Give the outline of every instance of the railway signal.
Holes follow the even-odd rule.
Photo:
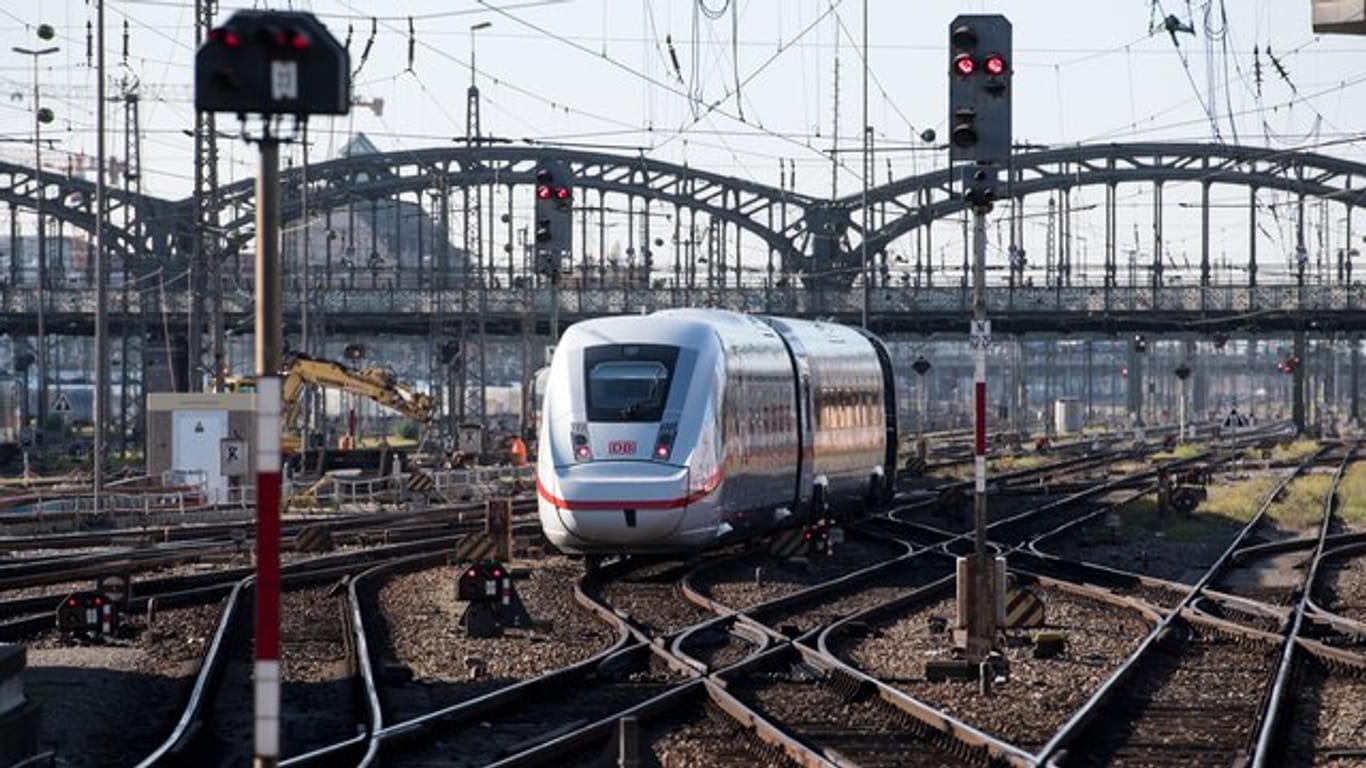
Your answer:
[[[986,309],[986,216],[997,197],[997,171],[1009,163],[1011,147],[1011,87],[1012,26],[1002,15],[959,15],[949,25],[949,88],[950,164],[962,164],[962,190],[973,211],[973,315],[970,334],[974,360],[974,552],[958,561],[958,616],[954,642],[965,650],[968,664],[980,665],[982,684],[989,684],[987,659],[995,648],[997,628],[1003,624],[1004,560],[989,556],[986,544],[986,483],[987,351],[990,325]]]
[[[239,10],[211,33],[195,55],[195,106],[197,111],[235,113],[244,123],[249,116],[259,117],[256,250],[256,424],[257,564],[255,613],[254,714],[254,766],[271,768],[279,763],[280,711],[279,576],[282,388],[279,374],[283,349],[282,270],[280,259],[280,200],[278,115],[294,115],[299,126],[313,114],[343,115],[351,105],[351,75],[349,53],[311,13]]]
[[[573,192],[569,175],[565,169],[557,164],[546,164],[536,169],[534,195],[535,202],[534,259],[535,270],[540,274],[555,277],[562,271],[572,246],[572,222]]]
[[[119,629],[119,604],[99,591],[85,591],[70,594],[59,604],[56,613],[56,622],[58,630],[67,635],[78,635],[91,639],[96,639],[113,636]]]
[[[489,559],[473,563],[465,567],[457,579],[457,600],[467,603],[459,621],[460,625],[471,637],[492,637],[501,635],[504,628],[510,626],[526,628],[532,626],[532,622],[514,587],[512,572],[501,561]]]
[[[988,202],[995,197],[996,169],[1006,167],[1010,158],[1012,139],[1011,67],[1012,45],[1012,26],[1005,17],[998,15],[963,15],[954,19],[949,29],[949,114],[951,163],[970,163],[987,167],[967,168],[964,173],[964,193],[976,204]]]
[[[195,106],[198,111],[272,115],[346,114],[351,104],[349,54],[311,13],[238,11],[224,24],[212,30],[195,56]]]
[[[974,162],[1003,166],[1010,157],[1012,134],[1011,76],[1012,30],[1010,22],[1001,15],[961,15],[950,24],[950,70],[949,93],[951,161],[956,162]]]

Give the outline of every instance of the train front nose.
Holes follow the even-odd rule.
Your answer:
[[[590,549],[594,546],[610,547],[647,545],[651,543],[668,541],[682,525],[688,502],[689,470],[684,466],[638,461],[595,461],[582,464],[557,467],[554,473],[554,488],[540,488],[542,519],[551,516],[568,538],[567,543]]]

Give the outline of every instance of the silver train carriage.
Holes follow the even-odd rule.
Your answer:
[[[546,385],[538,443],[537,479],[540,523],[550,541],[565,552],[590,556],[687,552],[828,514],[843,515],[889,498],[894,484],[896,437],[893,372],[883,343],[864,331],[836,324],[753,316],[718,310],[680,309],[645,315],[586,320],[568,328],[555,351]]]

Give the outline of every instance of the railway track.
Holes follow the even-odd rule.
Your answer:
[[[22,641],[52,629],[55,604],[72,591],[90,589],[97,577],[114,573],[136,576],[145,569],[159,569],[194,562],[210,554],[231,554],[245,559],[251,543],[239,541],[185,542],[171,545],[173,552],[153,552],[142,558],[102,555],[93,559],[81,555],[70,559],[64,572],[61,559],[30,569],[19,563],[11,567],[10,588],[26,591],[36,585],[43,587],[38,594],[0,600],[0,641]],[[451,520],[446,511],[413,517],[400,516],[387,528],[382,518],[371,518],[362,525],[348,526],[332,543],[350,542],[351,551],[315,555],[298,553],[297,538],[285,541],[285,549],[293,551],[282,566],[284,574],[307,569],[314,560],[325,565],[372,559],[368,552],[400,555],[406,552],[423,551],[435,542],[453,543],[457,537],[482,530],[482,519]],[[134,579],[129,611],[137,616],[146,613],[151,605],[172,606],[219,599],[228,593],[236,582],[254,575],[254,567],[229,565],[198,573]],[[515,508],[514,525],[528,519],[528,499]],[[89,578],[83,584],[72,579],[83,575]]]
[[[193,691],[171,736],[140,765],[200,765],[204,755],[232,754],[241,760],[249,759],[250,745],[240,740],[250,729],[250,721],[244,730],[238,716],[250,717],[250,637],[246,595],[251,579],[244,578],[233,586],[224,614],[203,661]],[[292,625],[295,659],[306,668],[309,660],[328,664],[332,681],[346,677],[348,690],[355,675],[360,672],[361,649],[368,647],[361,631],[361,610],[352,591],[336,585],[378,563],[422,557],[442,557],[459,537],[447,536],[414,543],[392,545],[297,563],[282,569],[282,584],[288,596],[294,590],[326,587],[330,599],[285,597],[290,603],[304,599],[310,608],[301,603],[287,623],[284,650],[290,651]],[[351,706],[350,724],[338,720],[327,727],[335,736],[293,746],[285,743],[283,753],[305,764],[335,760],[339,754],[353,758],[364,750],[367,734],[373,731],[369,706],[363,701]],[[321,604],[324,617],[332,608],[326,606],[344,594],[347,601],[346,620],[336,619],[327,632],[320,632],[317,622],[302,619]],[[306,685],[287,694],[300,697],[297,704],[306,705],[317,700],[315,691]],[[354,670],[348,675],[336,675],[340,656],[353,660],[345,663]],[[338,622],[348,628],[345,638],[338,635]],[[307,718],[304,709],[285,710]],[[301,749],[318,747],[310,754]]]
[[[1294,655],[1296,629],[1287,625],[1257,597],[1282,598],[1286,585],[1248,590],[1241,597],[1212,589],[1216,584],[1237,589],[1248,581],[1239,575],[1239,554],[1270,520],[1269,512],[1291,482],[1318,464],[1328,450],[1324,448],[1276,485],[1241,534],[1174,611],[1168,614],[1140,647],[1042,751],[1043,756],[1062,765],[1222,765],[1266,757],[1267,743]],[[1333,480],[1322,500],[1321,540],[1329,528],[1337,482],[1352,453],[1340,448]]]
[[[842,670],[817,642],[818,633],[841,619],[942,580],[952,572],[951,553],[963,537],[921,525],[888,521],[875,524],[879,535],[902,540],[896,549],[852,535],[848,561],[783,582],[771,567],[760,576],[774,591],[730,606],[694,582],[710,569],[730,568],[753,579],[753,561],[742,554],[710,560],[697,570],[674,565],[641,570],[635,562],[607,568],[582,584],[577,598],[618,628],[618,639],[611,649],[548,674],[492,682],[490,690],[422,712],[383,704],[390,669],[379,653],[375,629],[359,630],[376,611],[363,597],[349,598],[348,612],[354,625],[355,673],[366,693],[332,724],[316,728],[317,739],[299,744],[286,764],[519,765],[562,763],[572,745],[611,745],[622,715],[636,716],[654,753],[690,729],[729,734],[737,754],[717,753],[712,763],[748,760],[755,764],[822,764],[881,741],[881,754],[894,754],[895,739],[909,733],[915,743],[946,760],[1019,762],[1026,753],[971,728],[937,728],[927,707]],[[882,724],[866,732],[852,725],[824,732],[819,721],[794,725],[779,715],[788,695],[799,701],[808,696],[830,708],[870,705],[869,722]],[[1005,516],[992,537],[1018,543],[1069,512],[1059,498],[1039,512]],[[1140,584],[1168,605],[1172,596],[1164,585]],[[777,709],[765,718],[759,691],[778,691],[766,702]],[[727,692],[753,685],[754,697],[738,700]],[[1098,504],[1087,494],[1068,494],[1069,503]],[[432,563],[435,556],[409,550],[406,555]],[[1142,479],[1114,480],[1116,486],[1141,485]],[[679,739],[697,748],[692,736]],[[355,581],[343,592],[357,592]]]

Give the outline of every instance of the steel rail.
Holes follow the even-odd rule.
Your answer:
[[[1124,686],[1139,668],[1139,660],[1148,658],[1161,639],[1173,632],[1185,609],[1194,601],[1195,597],[1208,587],[1232,560],[1234,554],[1265,517],[1267,511],[1292,480],[1318,461],[1328,449],[1324,446],[1300,463],[1293,472],[1287,474],[1267,495],[1256,512],[1231,543],[1176,607],[1156,625],[1139,646],[1109,678],[1099,686],[1091,696],[1035,755],[1035,765],[1055,765],[1053,761],[1066,745],[1079,736],[1082,731],[1112,698],[1121,694]]]
[[[1256,745],[1253,757],[1253,768],[1267,767],[1272,745],[1271,741],[1276,735],[1282,710],[1287,706],[1286,694],[1298,639],[1302,631],[1309,600],[1318,576],[1326,541],[1333,518],[1341,478],[1357,451],[1354,446],[1347,450],[1332,479],[1332,484],[1323,501],[1323,518],[1309,571],[1305,579],[1304,586],[1294,607],[1290,629],[1285,635],[1282,650],[1274,678],[1274,682],[1259,718]]]

